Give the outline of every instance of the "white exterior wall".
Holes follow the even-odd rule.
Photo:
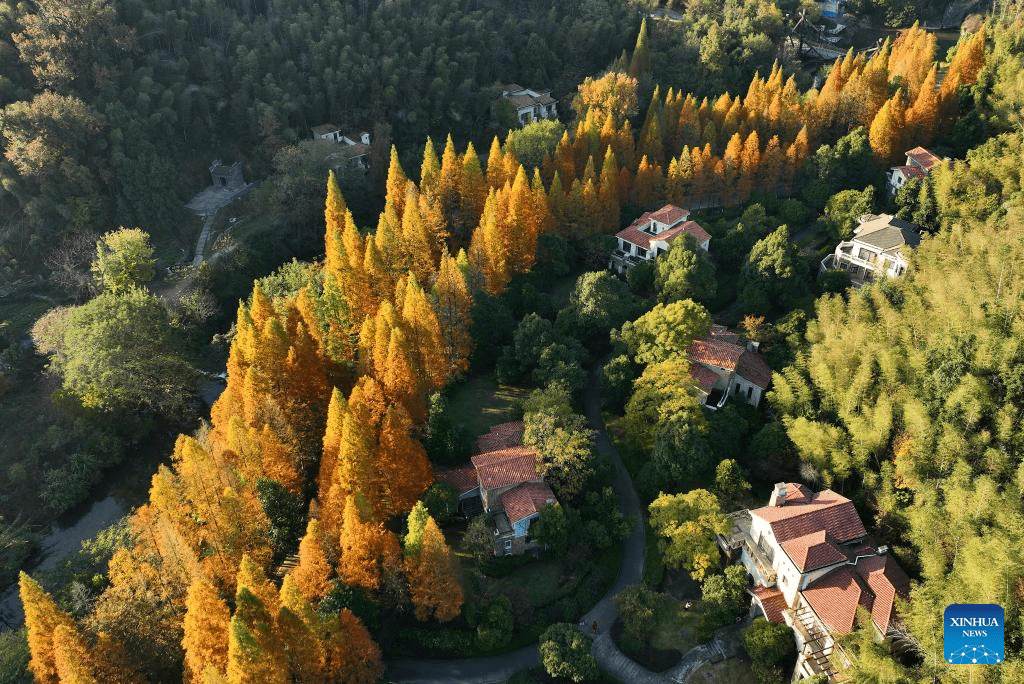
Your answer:
[[[735,375],[730,392],[737,396],[747,403],[755,407],[759,404],[763,390],[758,386],[739,375]],[[751,393],[748,399],[747,395],[748,389]]]
[[[783,594],[787,604],[792,607],[801,588],[800,572],[775,538],[769,523],[753,513],[751,517],[750,534],[756,545],[758,538],[763,538],[765,547],[771,547],[773,556],[772,564],[777,576],[777,586]]]

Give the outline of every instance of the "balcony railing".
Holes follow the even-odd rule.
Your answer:
[[[748,555],[754,562],[766,586],[771,587],[775,585],[777,579],[775,570],[772,566],[772,558],[756,544],[750,533],[750,516],[749,511],[744,510],[732,513],[728,515],[732,524],[731,530],[726,540],[730,549],[745,549]]]

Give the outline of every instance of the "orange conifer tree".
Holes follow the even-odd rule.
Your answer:
[[[407,569],[409,576],[410,592],[417,620],[424,621],[434,618],[441,622],[450,621],[460,614],[463,601],[463,591],[458,579],[458,571],[456,561],[441,532],[432,518],[428,518],[423,532],[419,555],[416,563],[409,563]]]
[[[93,674],[93,657],[74,625],[60,624],[54,628],[52,640],[55,668],[61,684],[101,684]]]
[[[295,568],[289,575],[307,600],[315,601],[325,596],[330,589],[330,579],[331,569],[324,550],[322,533],[318,520],[311,517],[307,524],[306,533],[299,544],[298,562]]]
[[[185,681],[200,683],[207,665],[211,665],[221,672],[226,671],[227,666],[228,636],[230,617],[228,607],[220,598],[215,587],[203,578],[197,578],[190,586],[185,606],[186,610],[183,627],[184,673]]]

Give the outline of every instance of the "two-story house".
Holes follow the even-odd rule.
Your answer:
[[[517,84],[502,85],[502,98],[510,101],[516,112],[517,119],[522,126],[537,121],[545,119],[557,119],[556,101],[551,95],[549,90],[534,90],[522,87]]]
[[[345,157],[350,166],[369,169],[369,160],[371,137],[369,133],[364,131],[357,133],[352,132],[346,133],[333,123],[326,123],[311,128],[314,139],[323,140],[345,146]]]
[[[695,240],[699,249],[705,252],[709,249],[711,235],[696,222],[688,220],[689,211],[667,203],[664,207],[654,212],[645,212],[629,226],[616,234],[617,244],[611,255],[608,268],[622,275],[634,266],[645,261],[649,261],[668,250],[671,243],[682,235],[689,235]]]
[[[889,214],[876,215],[868,214],[860,217],[852,240],[840,242],[834,253],[826,256],[821,262],[820,271],[841,269],[849,272],[852,283],[857,286],[882,276],[900,277],[909,266],[908,258],[911,250],[919,245],[921,240],[920,227]]]
[[[461,509],[467,517],[483,512],[488,515],[494,536],[494,555],[517,555],[535,547],[536,543],[529,538],[530,525],[540,516],[541,507],[557,503],[554,494],[538,472],[537,451],[522,445],[524,425],[521,421],[497,425],[477,440],[478,455],[471,457],[471,466],[437,473],[438,479],[449,483],[458,491]]]
[[[771,380],[771,370],[762,356],[758,353],[756,343],[750,342],[743,343],[739,335],[720,325],[713,325],[709,334],[703,338],[694,340],[686,352],[691,365],[691,374],[703,405],[713,409],[721,408],[730,396],[757,407]]]
[[[802,679],[823,672],[836,682],[839,670],[835,658],[846,659],[835,638],[853,631],[858,606],[867,609],[877,636],[887,637],[895,619],[895,598],[909,595],[909,579],[884,546],[873,546],[851,500],[830,490],[815,492],[797,483],[776,484],[767,506],[731,513],[732,529],[728,536],[719,536],[719,543],[729,556],[738,558],[754,579],[753,600],[768,620],[792,626],[799,652],[795,673]]]
[[[913,179],[923,178],[929,174],[933,168],[942,161],[939,157],[922,147],[918,146],[906,152],[906,164],[898,166],[891,167],[887,173],[887,186],[890,195],[894,195],[904,184]]]

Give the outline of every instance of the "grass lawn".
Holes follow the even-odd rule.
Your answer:
[[[694,672],[687,680],[689,684],[736,684],[742,682],[750,682],[757,681],[751,669],[751,662],[747,657],[729,658],[717,663],[707,663]]]
[[[688,611],[680,601],[669,598],[661,607],[656,616],[657,623],[651,637],[650,644],[653,648],[665,650],[675,649],[684,654],[698,644],[696,635],[700,618],[698,606],[695,602]]]
[[[449,398],[449,410],[457,423],[476,436],[484,434],[494,425],[514,420],[518,417],[517,403],[529,395],[529,390],[513,386],[499,385],[492,374],[473,376],[456,387]]]

